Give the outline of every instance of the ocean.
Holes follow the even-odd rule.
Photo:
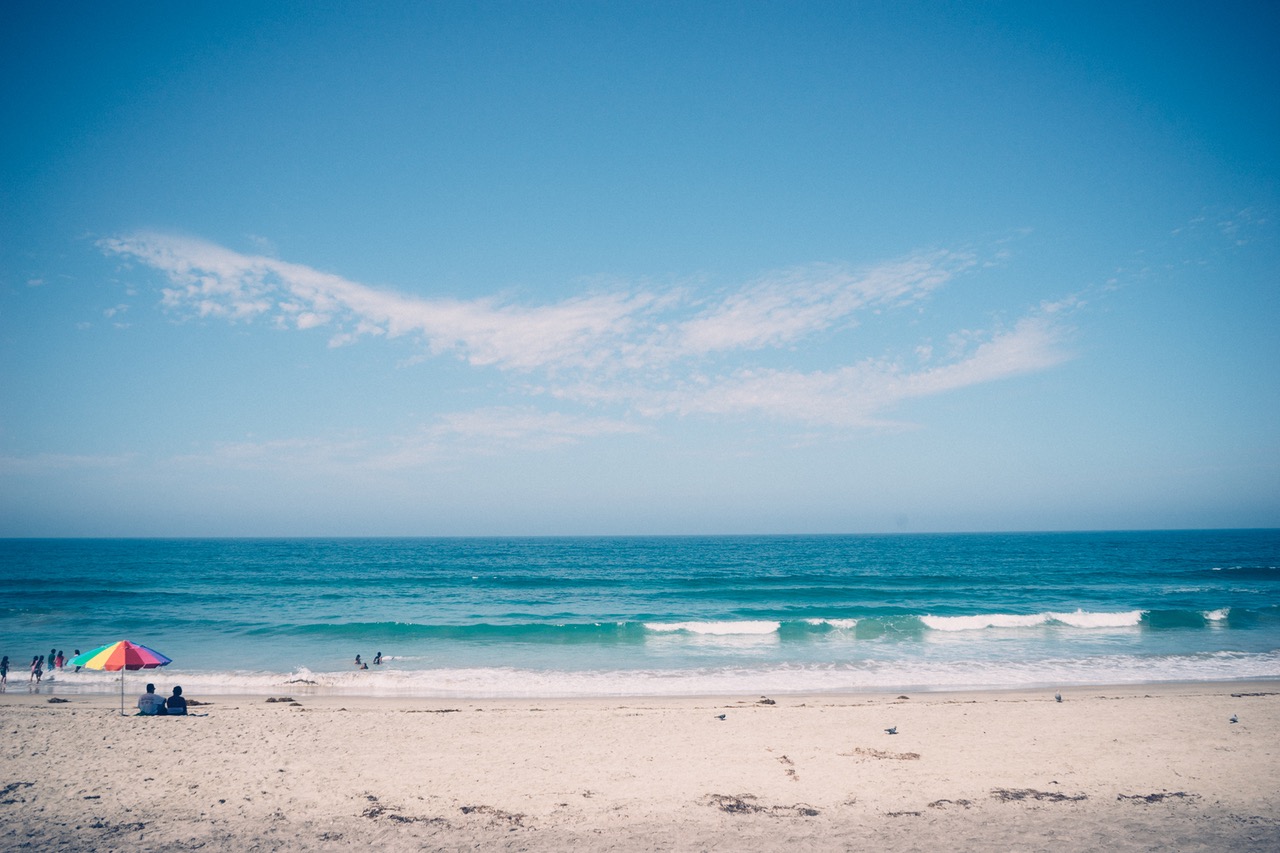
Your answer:
[[[127,674],[131,693],[143,683],[181,684],[188,695],[285,692],[436,697],[568,697],[914,691],[1280,678],[1280,530],[905,535],[394,539],[298,539],[0,540],[0,651],[12,661],[8,690],[27,690],[30,658],[56,647],[69,656],[123,638],[149,646],[174,659],[165,669]],[[39,692],[111,692],[119,689],[119,674],[66,669],[46,675]]]

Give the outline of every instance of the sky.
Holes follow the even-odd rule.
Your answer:
[[[382,536],[845,533],[1280,526],[1280,51],[1280,7],[1272,3],[136,3],[4,4],[0,21],[0,536]]]

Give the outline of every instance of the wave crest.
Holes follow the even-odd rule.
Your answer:
[[[683,632],[683,633],[719,636],[732,635],[754,635],[771,634],[777,632],[781,625],[779,621],[759,620],[751,621],[693,621],[670,623],[644,623],[644,629],[657,633]]]
[[[1081,609],[1070,613],[1058,612],[1045,612],[1033,614],[982,614],[963,616],[938,616],[928,615],[920,617],[920,621],[930,629],[949,632],[1001,628],[1024,628],[1055,624],[1079,628],[1119,628],[1139,625],[1146,611],[1136,610],[1117,612],[1089,612]]]

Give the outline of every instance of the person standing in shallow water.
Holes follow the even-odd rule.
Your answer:
[[[0,661],[0,686],[7,685],[7,676],[9,668],[9,658],[6,654]]]
[[[43,675],[42,656],[34,656],[30,666],[31,672],[30,681],[34,681],[38,685]]]
[[[74,652],[73,657],[78,657],[81,653],[79,649],[75,649]],[[78,672],[81,671],[82,666],[76,665],[74,672]]]

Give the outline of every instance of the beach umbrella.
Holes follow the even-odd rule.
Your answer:
[[[108,671],[121,671],[121,714],[124,715],[124,670],[132,670],[158,668],[170,663],[171,659],[152,649],[122,639],[74,657],[70,662],[70,665]]]

